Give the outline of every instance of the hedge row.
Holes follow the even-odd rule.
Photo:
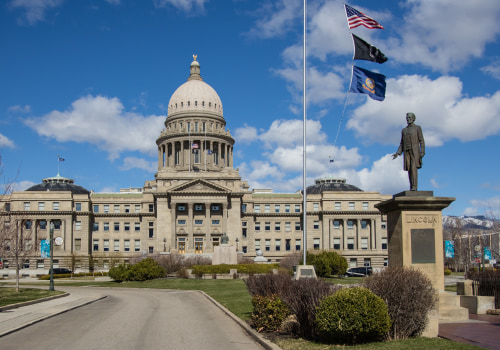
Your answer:
[[[194,265],[192,268],[192,274],[196,275],[211,274],[229,274],[231,269],[235,269],[241,274],[260,274],[271,273],[273,269],[279,269],[279,264],[240,264],[232,265],[222,264],[220,265]]]
[[[94,276],[106,276],[107,274],[107,272],[100,272],[96,273],[84,273],[64,274],[54,274],[53,277],[54,279],[65,278],[77,277]],[[41,280],[50,280],[50,275],[42,275],[38,278]]]

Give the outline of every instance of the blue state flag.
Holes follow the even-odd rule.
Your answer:
[[[491,248],[489,247],[484,247],[484,259],[487,260],[491,260],[492,258],[491,252]]]
[[[385,98],[386,84],[384,75],[372,72],[368,70],[355,66],[353,66],[353,70],[352,79],[349,91],[350,92],[368,94],[373,100],[383,101]]]

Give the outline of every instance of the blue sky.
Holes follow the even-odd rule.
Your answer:
[[[57,173],[57,155],[61,155],[60,174],[74,179],[77,184],[94,191],[117,191],[121,188],[140,187],[154,176],[157,165],[156,139],[163,127],[168,102],[175,89],[187,80],[192,54],[197,54],[202,76],[218,93],[222,100],[227,127],[235,138],[234,163],[251,188],[272,188],[277,192],[293,192],[302,188],[302,66],[303,0],[9,0],[0,4],[0,141],[3,171],[2,183],[16,181],[16,190],[21,190]],[[349,4],[380,22],[385,30],[369,30],[361,26],[351,31],[381,49],[390,60],[381,65],[366,61],[354,61],[357,66],[387,75],[386,101],[378,102],[360,94],[346,94],[350,81],[353,47],[342,1],[308,0],[307,62],[307,184],[322,176],[341,177],[364,190],[392,194],[409,189],[407,175],[402,169],[402,157],[393,161],[391,156],[398,148],[406,112],[414,112],[426,139],[426,155],[419,176],[419,190],[433,190],[435,195],[458,198],[444,214],[453,215],[473,215],[493,211],[500,216],[500,186],[498,157],[500,125],[500,55],[499,34],[500,2],[496,0],[472,1],[434,0],[376,1],[360,0]]]

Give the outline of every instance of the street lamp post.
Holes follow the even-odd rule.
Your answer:
[[[49,289],[50,291],[54,291],[53,269],[53,246],[54,242],[53,238],[54,228],[54,224],[52,221],[50,224],[50,231],[49,229],[50,235],[49,239],[50,241],[50,280]]]

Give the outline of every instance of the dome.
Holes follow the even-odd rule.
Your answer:
[[[35,185],[27,189],[26,191],[69,191],[75,194],[88,194],[91,192],[86,189],[80,186],[74,184],[74,180],[68,178],[62,177],[58,174],[57,176],[43,179],[43,183]]]
[[[196,56],[194,55],[195,60],[191,63],[190,70],[190,75],[187,82],[178,87],[171,97],[168,106],[168,114],[167,119],[172,119],[188,115],[210,116],[223,119],[223,109],[220,97],[214,89],[208,84],[204,82],[200,75],[200,65],[196,60]]]
[[[319,194],[325,191],[333,191],[337,192],[342,191],[358,191],[362,192],[362,190],[357,187],[353,185],[347,184],[345,179],[325,178],[315,180],[315,185],[307,187],[307,194]]]

